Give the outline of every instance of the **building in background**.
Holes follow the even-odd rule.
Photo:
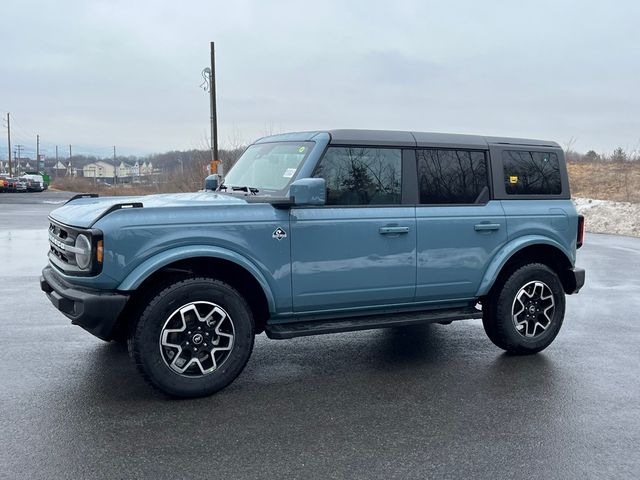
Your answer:
[[[124,179],[132,177],[133,175],[134,166],[123,161],[122,160],[116,170],[117,175],[120,180],[120,178]]]
[[[115,175],[116,169],[113,164],[108,162],[102,161],[96,161],[98,162],[93,162],[86,165],[82,168],[83,175],[85,178],[96,179],[113,180]]]

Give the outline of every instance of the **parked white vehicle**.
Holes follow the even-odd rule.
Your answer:
[[[20,178],[26,181],[27,185],[27,191],[35,191],[42,192],[44,189],[44,180],[42,175],[36,174],[25,174]]]
[[[27,190],[27,181],[24,179],[21,178],[17,180],[16,185],[16,192],[26,192]]]

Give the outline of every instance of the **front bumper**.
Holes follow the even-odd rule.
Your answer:
[[[572,268],[566,271],[564,280],[565,290],[566,294],[571,294],[578,293],[580,289],[584,286],[585,280],[585,270],[581,268]]]
[[[110,340],[113,329],[119,316],[130,296],[119,293],[83,288],[66,282],[50,265],[43,269],[40,279],[40,286],[54,306],[66,316],[71,319],[73,324],[78,325],[97,337],[106,340]]]

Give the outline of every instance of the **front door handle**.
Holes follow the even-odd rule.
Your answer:
[[[476,231],[480,231],[478,232],[487,231],[495,231],[499,229],[501,224],[485,223],[475,224],[474,229]]]
[[[409,227],[405,226],[387,226],[383,227],[379,227],[379,233],[383,235],[392,235],[405,234],[409,232]]]

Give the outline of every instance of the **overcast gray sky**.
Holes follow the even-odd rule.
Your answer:
[[[124,154],[206,147],[209,129],[208,95],[200,89],[201,71],[209,62],[209,41],[216,41],[220,145],[246,143],[268,132],[349,127],[471,133],[551,139],[564,143],[575,137],[575,150],[609,152],[619,145],[630,150],[640,146],[640,2],[632,0],[606,1],[331,1],[311,2],[297,1],[60,1],[3,0],[0,12],[0,113],[12,112],[13,140],[33,155],[36,134],[41,134],[44,151],[50,159],[56,145],[75,145],[74,153],[109,155],[113,144]],[[6,128],[0,136],[0,159],[6,157]]]

